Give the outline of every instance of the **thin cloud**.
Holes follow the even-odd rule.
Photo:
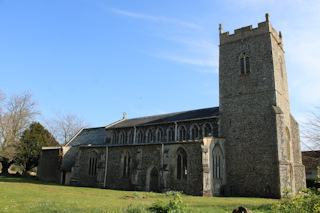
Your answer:
[[[193,23],[183,21],[176,19],[164,17],[154,16],[137,13],[116,9],[112,9],[113,12],[130,17],[136,18],[143,19],[156,22],[165,22],[173,24],[179,25],[190,28],[198,28],[196,29],[202,28],[198,25]]]
[[[206,59],[208,60],[201,59],[187,58],[189,57],[176,56],[165,54],[161,54],[163,55],[158,55],[158,57],[164,58],[169,60],[181,63],[183,63],[198,66],[203,67],[207,67],[216,68],[218,65],[215,59]]]

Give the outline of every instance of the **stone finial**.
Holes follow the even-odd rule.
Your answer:
[[[219,33],[222,34],[223,32],[222,24],[219,24]]]
[[[127,113],[125,112],[123,112],[123,119],[127,119],[126,118]]]
[[[265,14],[266,20],[266,22],[269,22],[269,14],[267,13]]]
[[[279,32],[279,36],[282,40],[282,34],[280,30]]]

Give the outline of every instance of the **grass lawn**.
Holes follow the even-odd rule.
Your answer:
[[[159,193],[123,191],[81,187],[62,186],[57,184],[44,182],[31,178],[24,178],[11,175],[4,175],[0,174],[0,212],[126,212],[129,206],[150,206],[158,200],[162,200],[167,202],[174,197]],[[230,212],[238,206],[242,205],[248,208],[254,212],[271,212],[270,207],[277,200],[258,198],[240,198],[234,197],[230,198],[220,197],[202,197],[182,195],[183,202],[187,203],[190,208],[191,212]]]

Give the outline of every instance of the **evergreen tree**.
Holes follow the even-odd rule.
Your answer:
[[[42,147],[49,146],[60,146],[60,145],[55,139],[51,133],[47,130],[38,122],[34,122],[30,125],[29,129],[26,129],[21,136],[19,145],[17,146],[17,150],[16,163],[22,166],[24,170],[24,171],[28,171],[33,168],[38,166],[39,159],[41,154]]]

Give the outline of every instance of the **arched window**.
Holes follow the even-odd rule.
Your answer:
[[[126,142],[125,132],[123,131],[121,131],[119,135],[119,143],[121,144],[125,144]]]
[[[170,141],[168,142],[173,141],[175,140],[175,132],[173,127],[170,127],[167,132],[167,141]]]
[[[179,180],[183,179],[187,179],[187,154],[184,149],[179,149],[177,155],[177,163],[176,167],[177,171],[177,179]]]
[[[129,144],[133,144],[134,140],[134,135],[132,130],[130,130],[128,134],[128,142]]]
[[[250,63],[249,56],[248,54],[244,52],[244,54],[243,52],[240,56],[240,73],[243,74],[250,73]]]
[[[194,124],[193,126],[192,124],[190,131],[191,129],[190,133],[191,131],[191,140],[196,140],[200,138],[199,135],[199,129],[198,125]]]
[[[143,139],[143,133],[140,129],[137,134],[137,143],[143,143],[144,142]]]
[[[220,179],[222,178],[222,162],[223,158],[222,157],[222,153],[220,147],[215,147],[217,148],[214,148],[212,156],[213,158],[213,178]]]
[[[113,144],[117,144],[118,143],[117,139],[117,135],[116,132],[113,132],[112,137],[112,142]]]
[[[122,168],[123,166],[122,175],[124,177],[129,177],[131,170],[131,158],[128,152],[126,152],[123,154],[122,161],[123,163]]]
[[[96,175],[97,167],[97,153],[93,151],[91,153],[90,151],[89,158],[89,165],[88,174],[92,176]]]
[[[153,142],[152,131],[150,128],[148,131],[147,129],[146,136],[146,143],[152,143]]]
[[[179,141],[187,140],[186,139],[186,128],[184,126],[180,126],[179,129],[178,133],[179,131]]]
[[[156,131],[156,140],[157,142],[161,142],[164,141],[163,136],[164,136],[163,131],[161,128],[158,128]]]
[[[213,136],[212,131],[212,126],[208,123],[206,123],[203,127],[203,136],[206,137],[212,137]]]

